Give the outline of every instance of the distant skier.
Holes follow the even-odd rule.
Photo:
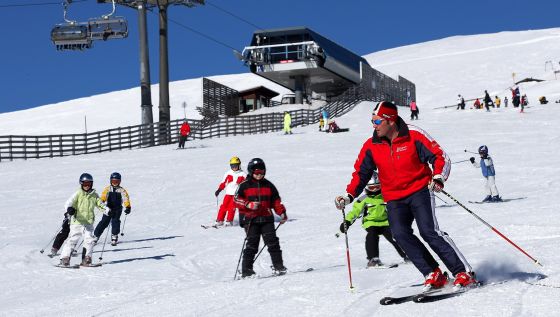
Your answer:
[[[264,161],[259,158],[253,158],[248,164],[247,170],[248,174],[248,178],[241,183],[235,195],[235,201],[240,213],[244,216],[243,220],[240,224],[245,228],[246,234],[246,244],[243,251],[242,272],[243,278],[255,275],[253,268],[254,258],[259,248],[260,237],[262,236],[264,242],[268,249],[274,269],[279,274],[285,274],[287,270],[283,263],[282,252],[280,248],[280,243],[275,231],[273,211],[281,217],[281,225],[287,221],[286,209],[282,202],[278,191],[274,185],[265,178],[266,168]]]
[[[186,119],[181,126],[180,129],[179,142],[178,149],[184,149],[184,146],[191,129],[189,124],[188,123]]]
[[[481,168],[482,174],[485,178],[486,182],[485,186],[488,194],[483,200],[483,202],[500,202],[502,201],[495,183],[495,171],[493,161],[488,154],[488,147],[485,145],[481,145],[478,150],[480,157],[480,163],[476,162],[475,157],[470,157],[470,160],[474,167]]]
[[[322,111],[321,112],[322,117],[325,124],[327,124],[329,120],[329,114],[327,109],[323,107]]]
[[[292,122],[290,113],[287,111],[284,112],[283,124],[284,130],[284,134],[292,134],[291,127]]]
[[[379,267],[384,266],[379,257],[379,236],[383,235],[387,240],[395,249],[405,262],[408,262],[409,260],[404,252],[393,239],[389,225],[388,217],[386,209],[386,205],[381,194],[381,186],[377,177],[377,173],[375,173],[364,189],[365,194],[357,199],[353,204],[352,210],[346,215],[345,222],[341,223],[340,230],[342,233],[353,224],[356,219],[362,217],[362,226],[367,232],[365,243],[366,252],[368,261],[367,267]]]
[[[225,173],[222,181],[215,192],[215,196],[218,197],[221,191],[225,189],[225,195],[222,203],[219,208],[215,224],[216,226],[220,226],[224,225],[224,221],[227,212],[226,226],[232,226],[235,215],[236,207],[234,201],[234,196],[240,183],[244,181],[246,177],[245,172],[240,168],[241,160],[235,156],[230,159],[229,163],[231,169]]]
[[[331,133],[348,132],[349,130],[349,128],[340,128],[336,122],[335,120],[330,120],[329,125],[328,123],[328,128],[326,132]]]
[[[501,99],[497,96],[495,96],[494,105],[497,107],[495,108],[500,108],[501,103]]]
[[[465,101],[463,97],[459,94],[458,97],[458,103],[457,110],[461,109],[462,110],[466,109],[465,108]]]
[[[483,101],[484,101],[484,105],[487,111],[490,111],[490,106],[493,106],[493,103],[491,98],[486,89],[485,91],[485,95]]]
[[[94,243],[93,224],[95,219],[94,208],[102,209],[105,215],[110,215],[111,211],[104,203],[93,188],[93,178],[89,173],[84,173],[79,177],[80,189],[73,194],[65,204],[68,213],[71,217],[69,238],[62,249],[60,259],[60,266],[69,266],[71,253],[76,247],[77,243],[83,235],[84,240],[83,245],[86,250],[86,254],[81,264],[87,266],[92,264],[92,257]]]
[[[509,101],[507,97],[508,96],[504,97],[504,106],[507,107],[508,107],[508,103]]]
[[[419,109],[415,101],[413,99],[412,102],[410,104],[411,116],[411,120],[415,120],[414,119],[418,120]]]
[[[473,105],[475,109],[479,109],[481,108],[481,104],[478,98],[477,97]]]
[[[101,200],[107,204],[111,211],[110,215],[104,215],[96,227],[94,233],[96,242],[110,223],[111,223],[111,245],[115,246],[118,241],[118,236],[120,232],[120,219],[123,209],[123,204],[125,208],[124,212],[127,216],[131,211],[131,205],[129,195],[127,191],[121,185],[122,175],[117,172],[113,172],[110,176],[110,184],[105,187],[101,195]]]
[[[512,93],[512,103],[514,108],[515,108],[519,107],[520,103],[520,96],[521,98],[519,87],[515,87],[510,89]]]

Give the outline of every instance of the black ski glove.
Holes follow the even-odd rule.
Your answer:
[[[350,227],[352,224],[352,223],[348,221],[344,221],[346,222],[341,223],[340,228],[339,228],[342,233],[345,233],[346,231],[345,229]]]
[[[131,207],[126,207],[124,213],[125,211],[126,216],[127,215],[131,213]]]
[[[220,189],[219,189],[215,191],[215,195],[216,197],[219,196],[219,195],[221,191]]]
[[[471,163],[473,163],[474,165],[475,161],[475,158],[474,157],[470,157],[470,159],[469,159]]]
[[[76,209],[73,207],[71,206],[67,208],[67,213],[72,216],[76,213]]]

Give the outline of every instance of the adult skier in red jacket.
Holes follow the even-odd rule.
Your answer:
[[[447,284],[447,276],[441,270],[437,262],[417,236],[413,235],[412,222],[416,221],[420,235],[423,239],[445,264],[455,277],[454,285],[458,288],[474,285],[476,281],[471,267],[447,234],[439,229],[435,213],[435,200],[434,191],[441,191],[449,175],[451,166],[449,158],[436,141],[420,128],[406,124],[398,114],[397,107],[392,103],[384,101],[377,104],[372,115],[374,130],[373,136],[364,143],[355,163],[352,178],[346,189],[346,194],[335,197],[336,208],[342,209],[360,194],[373,174],[377,170],[384,199],[387,203],[387,208],[390,227],[395,239],[415,266],[425,277],[425,290],[440,288]]]
[[[184,148],[184,145],[188,135],[190,134],[190,126],[186,120],[185,120],[181,126],[180,129],[179,143],[178,148]]]

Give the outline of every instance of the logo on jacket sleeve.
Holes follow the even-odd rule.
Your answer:
[[[396,150],[397,153],[400,152],[406,151],[408,147],[409,146],[400,146],[402,147],[397,147]]]

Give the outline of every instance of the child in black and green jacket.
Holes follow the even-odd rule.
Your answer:
[[[374,176],[368,183],[365,188],[365,195],[361,196],[354,202],[352,210],[346,215],[345,222],[340,225],[340,231],[343,233],[351,226],[356,219],[362,217],[362,226],[367,232],[365,244],[368,262],[367,267],[378,267],[383,265],[379,258],[379,236],[383,235],[392,245],[405,262],[409,261],[405,253],[395,241],[392,236],[389,226],[388,218],[386,209],[386,205],[381,194],[381,187],[375,173]]]

